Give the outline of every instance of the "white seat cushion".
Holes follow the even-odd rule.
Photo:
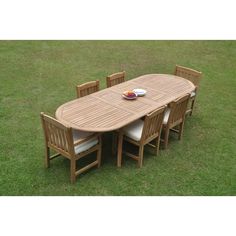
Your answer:
[[[125,135],[130,138],[136,141],[139,141],[141,138],[144,122],[143,121],[139,119],[132,123],[126,126],[125,126],[123,130]]]
[[[192,94],[190,96],[191,98],[195,96],[196,94],[196,92],[194,91],[190,93]]]
[[[85,151],[94,146],[98,143],[98,138],[96,137],[94,138],[93,138],[83,143],[76,146],[75,146],[74,150],[75,148],[75,153],[78,154]],[[94,133],[88,132],[73,130],[73,140],[76,141],[76,140],[85,138],[93,134]]]
[[[168,109],[166,110],[164,115],[163,124],[167,124],[169,118],[170,112],[171,111],[170,108],[166,108]]]
[[[76,140],[85,138],[93,134],[93,132],[77,131],[79,130],[72,129],[72,132],[74,141],[76,141]]]

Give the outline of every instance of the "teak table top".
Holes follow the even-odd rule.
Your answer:
[[[62,105],[56,110],[56,118],[60,121],[75,129],[94,132],[104,132],[118,129],[144,116],[155,109],[167,104],[181,96],[192,92],[196,87],[189,81],[183,78],[177,76],[164,74],[147,74],[122,83],[109,88],[104,89],[89,95],[73,100]],[[139,97],[134,100],[127,100],[122,97],[123,91],[136,89],[134,88],[141,88],[147,91],[146,95],[143,97]]]

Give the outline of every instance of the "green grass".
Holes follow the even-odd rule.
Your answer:
[[[236,135],[235,126],[236,108],[236,41],[0,41],[0,195],[205,195],[236,195],[236,154],[235,141]],[[101,88],[105,88],[105,79],[106,75],[122,70],[127,71],[127,79],[131,79],[143,74],[156,73],[172,73],[176,63],[202,71],[203,75],[195,109],[193,116],[186,121],[183,140],[179,142],[172,134],[168,150],[161,150],[160,155],[156,157],[146,151],[144,157],[144,166],[140,169],[136,168],[136,163],[126,157],[121,169],[116,167],[116,158],[111,156],[110,147],[110,134],[105,134],[102,162],[101,168],[91,170],[79,177],[74,185],[69,184],[69,161],[63,158],[58,158],[53,161],[50,169],[44,169],[43,163],[44,153],[44,140],[39,115],[41,110],[53,116],[57,107],[66,102],[75,98],[75,85],[92,80],[99,79],[101,83]]]

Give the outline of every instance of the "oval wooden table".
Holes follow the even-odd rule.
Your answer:
[[[152,111],[162,106],[167,104],[183,95],[194,91],[195,87],[191,82],[183,78],[177,76],[164,74],[147,74],[122,83],[109,88],[107,88],[84,97],[73,100],[62,105],[56,110],[56,118],[60,121],[75,129],[93,132],[105,132],[119,129],[140,118]],[[136,88],[141,88],[147,91],[146,95],[143,97],[139,97],[135,100],[127,100],[122,97],[122,92],[128,90],[132,90]],[[121,144],[119,141],[118,148],[118,166],[120,166]]]

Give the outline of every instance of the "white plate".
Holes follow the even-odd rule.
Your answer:
[[[137,95],[133,97],[128,97],[123,94],[122,93],[122,97],[128,100],[133,100],[137,98]]]
[[[135,92],[138,96],[144,96],[145,95],[147,91],[146,90],[137,88],[138,89],[134,89],[131,91]]]

